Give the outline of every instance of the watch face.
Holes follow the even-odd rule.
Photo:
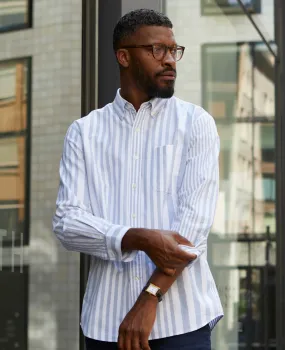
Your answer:
[[[155,296],[156,296],[156,294],[159,290],[160,289],[156,286],[150,283],[146,290],[147,292]]]

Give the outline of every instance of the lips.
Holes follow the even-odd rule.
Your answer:
[[[160,77],[165,80],[175,80],[176,78],[176,72],[171,71],[167,71],[169,72],[166,72],[159,74],[159,78]]]
[[[169,72],[171,71],[159,74],[159,76],[168,77],[176,78],[176,73],[174,72]]]

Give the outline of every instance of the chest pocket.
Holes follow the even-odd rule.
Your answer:
[[[174,168],[173,170],[174,164],[174,145],[164,145],[166,146],[156,147],[153,152],[153,164],[156,170],[154,173],[153,186],[154,190],[171,194],[173,191],[173,177],[175,173]]]

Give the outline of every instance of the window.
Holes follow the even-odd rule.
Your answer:
[[[250,233],[255,234],[265,233],[268,225],[271,233],[275,232],[274,216],[275,212],[275,115],[274,96],[275,92],[274,71],[274,61],[265,46],[258,42],[222,44],[207,44],[202,47],[203,105],[215,119],[221,140],[220,167],[220,178],[221,188],[225,193],[225,203],[233,203],[232,212],[225,211],[226,222],[229,223],[227,231],[231,233],[240,234]],[[268,218],[269,213],[273,219]]]
[[[22,59],[15,61],[9,61],[0,63],[0,229],[4,232],[3,243],[10,244],[12,239],[15,246],[27,242],[28,233],[29,173],[29,105],[30,99],[28,85],[29,85],[30,63],[30,59]]]
[[[268,202],[275,202],[276,196],[276,189],[275,178],[276,177],[265,174],[263,178],[263,184],[264,196],[264,200]]]
[[[231,14],[243,14],[243,12],[237,0],[201,0],[201,5],[202,15],[226,14],[228,15]],[[261,1],[259,0],[243,0],[244,5],[245,5],[249,12],[254,13],[260,13],[261,11]]]
[[[7,31],[23,29],[28,28],[32,26],[32,0],[0,0],[0,32]]]

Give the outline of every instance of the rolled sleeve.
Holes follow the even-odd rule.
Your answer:
[[[181,186],[178,192],[178,207],[177,214],[170,229],[178,232],[193,244],[194,248],[187,247],[190,251],[196,249],[197,259],[190,263],[190,266],[194,264],[207,249],[207,240],[214,218],[219,188],[219,157],[220,143],[214,119],[202,109],[202,113],[194,119],[190,136],[190,141],[188,151],[188,157],[184,174]]]
[[[109,260],[113,260],[127,262],[132,261],[135,257],[138,251],[122,252],[121,246],[122,240],[127,231],[132,227],[128,227],[119,225],[112,225],[108,231],[106,233],[106,247]]]

